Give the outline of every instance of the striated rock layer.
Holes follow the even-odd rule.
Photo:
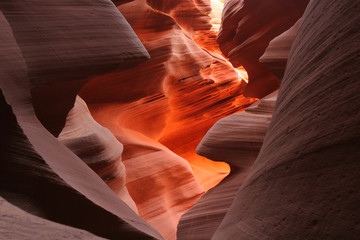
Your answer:
[[[117,71],[93,78],[81,89],[80,96],[86,101],[95,120],[110,130],[124,147],[123,156],[127,177],[127,187],[137,206],[140,215],[160,232],[166,239],[175,239],[177,223],[183,213],[190,208],[203,193],[221,181],[229,173],[229,166],[222,162],[214,162],[196,154],[195,148],[208,129],[220,118],[242,110],[258,99],[248,99],[241,96],[245,83],[228,61],[217,52],[208,50],[195,39],[199,32],[205,33],[212,26],[208,17],[210,6],[208,1],[154,1],[136,0],[118,7],[129,22],[150,54],[151,59],[130,70]],[[150,187],[143,187],[147,182]]]
[[[29,0],[23,1],[17,0],[15,1],[4,1],[0,2],[0,8],[4,16],[8,21],[28,68],[28,75],[31,83],[30,87],[32,100],[35,112],[42,124],[54,135],[58,135],[65,123],[65,119],[68,112],[72,107],[77,93],[90,76],[113,70],[119,67],[119,63],[127,63],[121,65],[121,68],[128,68],[136,63],[142,62],[148,58],[147,52],[124,18],[116,9],[110,1],[78,1],[66,0],[61,2],[42,0]]]
[[[357,239],[360,233],[358,204],[360,199],[358,188],[360,182],[360,148],[360,106],[359,102],[360,94],[359,68],[360,62],[360,27],[359,2],[350,0],[330,1],[311,1],[304,15],[303,20],[292,48],[286,71],[282,83],[272,121],[264,141],[263,146],[250,174],[242,186],[223,221],[212,239]]]
[[[182,216],[178,226],[177,239],[210,239],[223,219],[235,196],[245,178],[249,174],[252,165],[256,158],[259,152],[267,129],[271,119],[276,100],[277,92],[274,93],[253,104],[244,111],[232,115],[219,120],[206,134],[197,148],[197,152],[201,155],[213,160],[219,161],[223,161],[229,164],[231,168],[230,174],[219,184],[204,194],[194,206]]]
[[[294,0],[290,1],[286,0],[230,0],[226,2],[223,14],[221,26],[217,40],[224,55],[229,58],[232,64],[236,67],[243,65],[248,73],[249,77],[249,83],[243,93],[247,96],[261,98],[274,91],[279,87],[278,79],[258,61],[271,40],[291,27],[302,15],[309,0]]]
[[[111,2],[99,0],[90,3],[82,1],[67,1],[59,3],[55,1],[29,1],[8,1],[0,3],[0,52],[0,86],[1,92],[0,105],[1,119],[0,130],[1,134],[0,143],[1,162],[0,173],[0,195],[10,203],[34,215],[51,221],[85,230],[102,237],[109,238],[148,239],[162,239],[161,235],[143,220],[112,192],[100,178],[81,160],[51,134],[56,134],[64,123],[67,111],[73,103],[75,96],[74,89],[79,87],[89,75],[115,68],[120,64],[132,59],[138,61],[147,57],[147,53],[131,29]],[[42,104],[46,109],[38,109],[37,113],[54,114],[41,124],[35,112],[40,100],[47,104]],[[33,236],[26,232],[26,226],[19,227],[19,232],[23,232],[26,239]],[[103,33],[105,38],[100,43],[94,39]],[[16,210],[9,205],[5,205],[6,209],[15,213]],[[86,40],[90,35],[95,41]],[[80,14],[80,12],[89,11],[89,14]],[[91,28],[84,28],[91,23]],[[104,25],[108,26],[104,33]],[[61,98],[56,97],[63,92]],[[108,51],[114,47],[115,51]]]
[[[80,94],[89,105],[90,111],[92,111],[92,104],[116,103],[117,107],[124,109],[118,112],[117,118],[121,126],[137,131],[153,139],[162,143],[179,155],[189,161],[193,168],[195,176],[206,190],[215,185],[228,173],[228,167],[224,164],[211,162],[196,155],[194,150],[202,137],[215,121],[220,118],[240,110],[252,103],[256,99],[245,99],[241,94],[244,85],[237,71],[221,56],[203,49],[196,44],[177,23],[174,19],[167,15],[151,8],[143,0],[138,0],[118,7],[128,20],[151,55],[151,59],[132,70],[111,73],[103,76],[94,78],[81,90]],[[183,138],[191,135],[191,143]],[[179,149],[187,142],[186,148]],[[184,125],[190,127],[184,129]],[[135,7],[137,11],[133,11]]]
[[[125,167],[121,160],[121,156],[123,152],[123,146],[112,134],[109,130],[100,125],[92,118],[85,102],[79,97],[77,97],[73,109],[68,113],[66,124],[59,136],[59,140],[62,142],[100,176],[122,200],[136,212],[137,212],[137,208],[126,187],[126,172]]]
[[[126,169],[126,186],[132,198],[135,202],[140,216],[157,229],[165,239],[175,239],[176,235],[176,227],[181,215],[195,204],[204,191],[194,177],[192,170],[188,162],[174,153],[164,146],[156,141],[138,132],[124,128],[119,125],[117,117],[122,109],[113,105],[107,106],[103,105],[99,105],[97,109],[94,105],[92,113],[95,119],[103,126],[107,127],[124,147],[122,159]],[[111,181],[118,181],[116,177]],[[109,187],[115,188],[110,183]]]

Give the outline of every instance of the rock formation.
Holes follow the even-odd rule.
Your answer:
[[[292,0],[294,1],[283,0],[279,1],[275,0],[230,0],[226,2],[223,14],[222,23],[217,40],[224,55],[229,58],[232,64],[236,67],[243,65],[248,73],[249,77],[249,82],[244,92],[245,96],[261,98],[277,89],[279,85],[278,79],[259,62],[259,59],[264,52],[271,40],[291,27],[302,15],[309,1],[310,0]]]
[[[57,239],[81,239],[98,240],[103,239],[85,231],[56,223],[47,220],[30,214],[12,205],[2,198],[0,196],[0,235],[2,239],[29,239],[29,235],[33,239],[37,239],[42,240],[53,239],[55,235]]]
[[[332,1],[319,0],[310,2],[292,48],[286,71],[281,86],[274,114],[262,148],[250,174],[242,186],[223,221],[212,239],[357,239],[360,233],[358,203],[360,199],[358,188],[360,181],[359,147],[360,143],[360,106],[358,100],[360,96],[359,66],[360,62],[359,2],[350,0]]]
[[[177,23],[173,18],[166,14],[148,7],[145,1],[138,0],[118,7],[131,25],[151,55],[151,59],[132,70],[111,73],[103,76],[94,78],[84,86],[80,94],[89,105],[90,111],[95,104],[112,104],[123,110],[117,112],[122,115],[116,116],[121,126],[135,130],[157,141],[159,140],[173,151],[190,162],[194,170],[195,177],[199,180],[206,189],[216,185],[224,176],[223,168],[227,169],[226,165],[211,162],[197,156],[194,150],[204,134],[219,118],[240,110],[254,101],[254,99],[245,99],[241,94],[245,83],[239,81],[239,75],[224,58],[217,54],[206,51],[198,46]],[[185,135],[190,136],[189,131],[191,131],[192,143],[188,143],[188,148],[179,149],[183,144]],[[192,125],[198,124],[197,130],[194,126],[184,131],[183,126],[190,126],[188,122]],[[203,95],[203,99],[199,101],[196,96]],[[218,171],[215,167],[222,167]],[[225,99],[224,103],[217,104]],[[137,11],[133,11],[135,7]]]
[[[79,97],[77,97],[73,109],[68,113],[66,124],[59,136],[60,141],[62,142],[100,176],[122,200],[136,212],[138,211],[135,203],[129,194],[126,185],[126,172],[124,164],[121,160],[121,156],[123,152],[123,146],[112,134],[109,130],[100,125],[92,118],[85,102]]]
[[[77,93],[90,76],[116,69],[122,62],[122,68],[127,68],[148,58],[148,54],[124,18],[109,1],[102,1],[88,2],[80,4],[71,0],[64,1],[60,4],[54,1],[3,1],[0,5],[2,13],[9,23],[15,38],[23,55],[28,68],[28,73],[31,84],[31,95],[35,111],[42,124],[52,133],[58,135],[65,123],[65,119],[68,112],[72,107]],[[98,14],[92,14],[93,10]],[[45,98],[47,104],[43,104]]]
[[[221,18],[223,1],[211,0],[63,0],[3,0],[0,6],[0,238],[39,239],[59,238],[110,239],[355,239],[360,235],[358,203],[360,195],[357,189],[360,183],[358,159],[360,155],[359,98],[360,29],[359,2],[347,0],[312,0],[302,16],[309,0],[228,0]],[[282,83],[275,108],[276,95],[263,97],[277,88],[282,77]]]
[[[241,81],[237,72],[218,51],[205,49],[209,45],[203,44],[199,46],[196,38],[210,31],[210,2],[181,1],[154,1],[136,0],[118,7],[129,22],[150,54],[151,59],[133,69],[113,72],[91,79],[81,90],[80,94],[88,104],[90,110],[96,121],[109,129],[124,146],[124,154],[123,158],[127,174],[127,187],[137,206],[140,215],[168,239],[175,239],[178,220],[182,214],[192,206],[204,191],[214,186],[228,174],[229,168],[227,164],[220,162],[213,162],[196,154],[195,148],[208,129],[220,118],[241,110],[256,100],[243,98],[242,93],[245,82]],[[151,161],[153,171],[140,176],[138,171],[143,171],[141,166],[148,166]],[[144,182],[152,182],[152,187],[143,188]],[[211,33],[214,41],[216,33]],[[190,168],[184,158],[191,164]],[[178,155],[171,153],[169,149]],[[220,15],[219,9],[216,14]],[[143,196],[147,196],[145,201]]]
[[[264,53],[260,58],[259,61],[264,65],[280,80],[282,79],[286,68],[287,62],[291,47],[299,27],[301,20],[300,18],[291,28],[282,34],[272,40],[269,44]]]
[[[82,1],[68,1],[67,5],[63,2],[47,1],[44,5],[29,1],[8,1],[0,3],[1,53],[0,57],[1,119],[0,130],[1,134],[0,149],[1,154],[0,193],[7,201],[34,215],[66,225],[86,230],[99,236],[110,238],[149,239],[162,239],[161,235],[143,220],[112,192],[100,178],[81,160],[55,138],[40,122],[35,114],[36,103],[34,97],[48,104],[43,104],[56,119],[50,116],[44,123],[55,135],[65,119],[71,100],[72,89],[85,81],[79,77],[89,77],[85,73],[90,74],[99,73],[105,70],[114,68],[128,59],[143,59],[147,57],[147,53],[120,14],[109,1],[97,1],[86,4]],[[104,34],[104,41],[84,41],[90,36],[96,36]],[[56,97],[68,88],[69,93],[62,96],[64,106],[59,110],[61,101]],[[76,14],[87,10],[94,13],[87,15]],[[115,48],[119,47],[117,51],[105,51],[110,46]],[[85,28],[90,20],[94,23],[90,28]],[[78,34],[70,35],[74,28],[78,30]],[[71,11],[64,6],[72,6],[75,10]],[[80,48],[79,44],[86,44],[87,48]],[[76,22],[69,16],[78,16]],[[102,24],[108,24],[107,33]],[[48,94],[39,94],[46,88]],[[126,49],[120,47],[127,42]],[[46,124],[51,120],[55,124]],[[99,65],[98,69],[92,65]],[[75,77],[81,80],[75,81]]]
[[[197,152],[201,155],[213,160],[227,162],[230,166],[231,172],[223,181],[203,195],[195,205],[182,216],[178,226],[177,239],[210,239],[214,233],[224,217],[242,183],[251,170],[251,167],[259,152],[267,129],[271,119],[277,96],[277,91],[259,101],[253,104],[243,111],[224,118],[215,123],[213,127],[207,132],[197,148]]]
[[[117,112],[123,109],[113,105],[108,106],[100,105],[98,109],[93,107],[92,114],[99,123],[109,129],[124,147],[122,159],[126,169],[126,185],[132,198],[135,202],[140,216],[157,229],[165,239],[175,239],[176,233],[176,227],[181,215],[195,204],[204,191],[194,177],[192,170],[188,162],[184,159],[180,157],[158,142],[136,131],[124,128],[119,125],[117,116],[122,115]],[[118,186],[113,186],[110,181],[109,185],[114,191]],[[112,181],[120,181],[115,177]]]

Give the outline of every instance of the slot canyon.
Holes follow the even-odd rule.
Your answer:
[[[0,239],[112,239],[219,240],[360,239],[360,0],[52,0],[0,0]]]

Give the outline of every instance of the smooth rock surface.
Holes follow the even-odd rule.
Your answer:
[[[30,88],[31,84],[28,71],[29,67],[26,62],[12,28],[3,14],[0,12],[0,52],[0,84],[1,94],[0,105],[1,119],[0,130],[1,134],[0,145],[1,160],[0,175],[0,193],[7,201],[36,216],[77,228],[83,229],[102,237],[109,238],[150,239],[162,239],[161,235],[151,227],[114,194],[107,186],[87,165],[60,142],[48,131],[43,126],[37,118],[33,107]],[[3,1],[0,5],[2,11],[4,6],[8,7]],[[111,6],[105,1],[105,6]]]
[[[305,13],[291,51],[287,68],[282,83],[273,117],[262,148],[251,173],[243,184],[227,214],[212,239],[357,239],[360,233],[359,222],[360,214],[358,205],[360,198],[358,187],[360,183],[360,147],[360,107],[359,103],[360,93],[360,54],[360,28],[359,1],[346,0],[334,1],[311,1]]]
[[[64,0],[60,2],[55,0],[15,0],[13,1],[1,1],[0,9],[11,26],[12,31],[28,67],[31,95],[36,115],[44,126],[53,134],[57,136],[65,124],[66,115],[73,106],[76,95],[82,86],[88,81],[88,77],[122,68],[128,68],[146,60],[150,56],[120,12],[116,9],[111,1],[105,0],[88,1],[78,0]]]
[[[241,110],[256,100],[243,98],[242,91],[245,84],[241,79],[238,73],[223,57],[200,46],[190,36],[194,30],[185,27],[186,23],[173,16],[178,11],[189,11],[187,15],[197,15],[199,9],[194,9],[193,1],[183,2],[189,5],[187,9],[182,2],[158,1],[151,4],[161,4],[149,6],[145,0],[138,0],[118,6],[150,54],[151,59],[130,70],[118,71],[92,78],[80,91],[80,96],[86,101],[95,120],[109,129],[124,146],[123,158],[127,175],[127,187],[138,208],[140,216],[157,229],[166,239],[175,239],[177,224],[180,216],[194,204],[204,191],[214,186],[228,174],[230,168],[224,163],[211,161],[196,154],[195,148],[208,129],[220,118]],[[147,173],[145,166],[149,167],[150,162],[152,170]],[[144,188],[144,182],[149,184],[149,188]],[[176,10],[163,10],[168,7]],[[176,5],[166,7],[170,3]],[[191,169],[185,160],[190,163]]]
[[[202,137],[211,126],[220,118],[241,110],[256,100],[243,98],[242,93],[245,84],[237,71],[218,53],[209,51],[202,45],[198,46],[197,41],[191,38],[170,15],[153,9],[143,0],[137,0],[130,3],[121,5],[119,8],[144,44],[151,56],[150,60],[131,70],[116,72],[93,78],[81,89],[80,95],[88,104],[91,112],[94,104],[98,109],[100,104],[113,105],[116,109],[116,115],[110,118],[116,118],[120,126],[137,131],[161,143],[180,156],[188,160],[192,167],[196,178],[206,190],[214,186],[228,173],[228,165],[210,161],[197,155],[195,149]],[[204,34],[204,31],[196,31]]]
[[[197,148],[197,152],[201,155],[213,160],[227,162],[230,166],[231,172],[223,181],[203,195],[192,208],[183,215],[178,226],[177,239],[210,239],[220,224],[225,215],[242,183],[251,170],[251,167],[259,152],[267,129],[270,123],[277,96],[277,91],[255,103],[249,106],[246,110],[221,119],[208,131],[200,143]]]
[[[291,47],[294,40],[297,32],[300,25],[301,19],[299,19],[291,28],[272,40],[269,45],[266,49],[264,54],[260,57],[259,61],[264,65],[281,81],[285,72],[287,62]]]
[[[193,172],[188,162],[174,153],[158,142],[153,140],[138,132],[124,128],[119,125],[116,117],[122,109],[112,105],[99,105],[98,108],[93,107],[92,113],[95,119],[103,126],[107,127],[124,146],[122,157],[126,170],[126,185],[132,198],[135,202],[140,216],[157,229],[165,239],[176,239],[176,227],[181,215],[195,204],[204,191],[194,177]]]
[[[302,15],[309,1],[309,0],[248,0],[230,0],[226,2],[223,14],[221,26],[217,40],[224,55],[229,58],[231,63],[236,67],[241,65],[244,66],[249,76],[249,82],[244,92],[245,96],[261,98],[276,90],[279,86],[278,79],[259,62],[259,59],[264,52],[271,40],[291,27]]]
[[[96,236],[88,232],[46,220],[42,218],[37,217],[26,212],[16,207],[0,197],[0,239],[14,239],[19,240],[32,238],[31,239],[47,240],[50,239],[81,239],[98,240],[105,239]]]
[[[135,203],[129,194],[126,185],[126,170],[124,165],[121,160],[121,156],[123,152],[123,146],[113,135],[110,131],[99,124],[92,118],[85,102],[78,96],[77,97],[73,109],[68,113],[66,124],[59,136],[58,139],[63,143],[80,158],[103,179],[108,186],[130,207],[137,213],[137,208]]]

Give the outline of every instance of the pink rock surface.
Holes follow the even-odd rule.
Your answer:
[[[271,40],[291,27],[302,15],[309,0],[296,0],[291,1],[283,0],[279,1],[271,0],[230,0],[226,2],[223,14],[222,23],[217,40],[224,55],[229,58],[233,65],[236,67],[243,65],[249,74],[249,83],[243,93],[248,96],[261,98],[277,89],[279,85],[277,78],[266,69],[263,65],[259,63],[259,59],[265,50]]]
[[[358,12],[359,2],[350,0],[332,1],[319,0],[321,1],[311,1],[303,17],[303,21],[293,44],[284,78],[282,82],[274,114],[262,148],[251,173],[245,181],[223,221],[212,239],[357,239],[360,233],[358,204],[360,199],[358,188],[360,181],[359,171],[360,143],[360,106],[358,100],[360,96],[359,66],[360,38],[359,26],[360,18]]]
[[[129,194],[126,185],[126,170],[124,165],[121,160],[121,156],[123,152],[123,145],[114,137],[110,131],[99,124],[92,118],[85,102],[78,96],[77,97],[73,109],[68,113],[66,124],[64,128],[60,134],[58,139],[63,143],[80,158],[103,179],[120,198],[137,213],[137,208],[135,203]]]
[[[162,239],[159,233],[151,227],[114,194],[98,176],[80,159],[54,137],[50,132],[45,129],[36,116],[31,99],[31,87],[39,87],[34,70],[40,71],[40,64],[35,68],[37,61],[31,62],[28,56],[35,55],[34,60],[49,54],[53,56],[53,52],[44,52],[43,56],[37,48],[20,48],[26,41],[21,38],[20,23],[25,24],[23,31],[35,30],[32,28],[28,29],[24,21],[16,18],[32,19],[31,14],[35,18],[33,24],[37,22],[36,8],[39,12],[42,7],[37,8],[28,1],[30,8],[24,8],[22,4],[12,4],[18,1],[13,1],[9,3],[0,3],[0,10],[6,12],[0,15],[1,41],[0,70],[1,106],[1,139],[0,143],[1,161],[0,188],[1,196],[11,203],[37,216],[66,225],[86,230],[100,236],[109,238],[148,239]],[[121,28],[122,17],[116,21],[116,16],[120,16],[112,10],[113,6],[106,1],[96,1],[97,4],[104,7],[102,13],[92,14],[93,18],[102,18],[107,11],[114,14],[115,28]],[[48,34],[60,34],[62,30],[56,29],[46,30]],[[53,6],[52,10],[56,12],[56,6],[55,1],[48,1],[46,7]],[[53,24],[57,23],[61,25],[66,20],[59,18],[58,21],[48,21]],[[77,24],[87,25],[79,16]],[[59,76],[75,69],[71,68],[59,73]],[[121,58],[111,63],[116,65],[121,63]],[[58,14],[66,6],[62,2]],[[44,66],[44,74],[48,69],[49,64]],[[79,1],[72,1],[73,5],[77,3],[82,6]],[[135,53],[140,54],[139,49],[134,49]],[[56,83],[57,78],[47,80],[51,80]],[[45,44],[41,47],[51,46]],[[120,46],[122,41],[118,40]]]
[[[54,135],[58,135],[65,123],[65,119],[68,112],[72,107],[77,93],[89,76],[114,70],[122,63],[121,68],[128,68],[132,65],[143,61],[149,57],[147,52],[126,21],[110,1],[78,1],[67,0],[63,1],[31,0],[24,1],[7,1],[1,3],[1,10],[11,26],[15,38],[23,54],[26,63],[31,84],[31,95],[35,111],[42,124]]]
[[[359,55],[359,2],[350,0],[310,1],[291,51],[273,118],[262,146],[266,130],[272,116],[275,98],[265,98],[243,112],[239,112],[258,99],[242,95],[262,97],[277,88],[297,25],[286,32],[301,16],[308,1],[240,0],[227,0],[218,41],[225,58],[215,40],[220,22],[221,1],[195,0],[178,1],[128,0],[64,0],[15,0],[0,2],[0,209],[0,238],[26,239],[31,238],[144,239],[357,239],[360,233],[357,206],[359,201],[360,167],[357,160],[360,156]],[[226,57],[237,67],[243,65],[249,71],[250,82],[245,88],[242,73],[231,66]],[[120,8],[130,24],[118,13]],[[209,189],[226,177],[217,187]]]

